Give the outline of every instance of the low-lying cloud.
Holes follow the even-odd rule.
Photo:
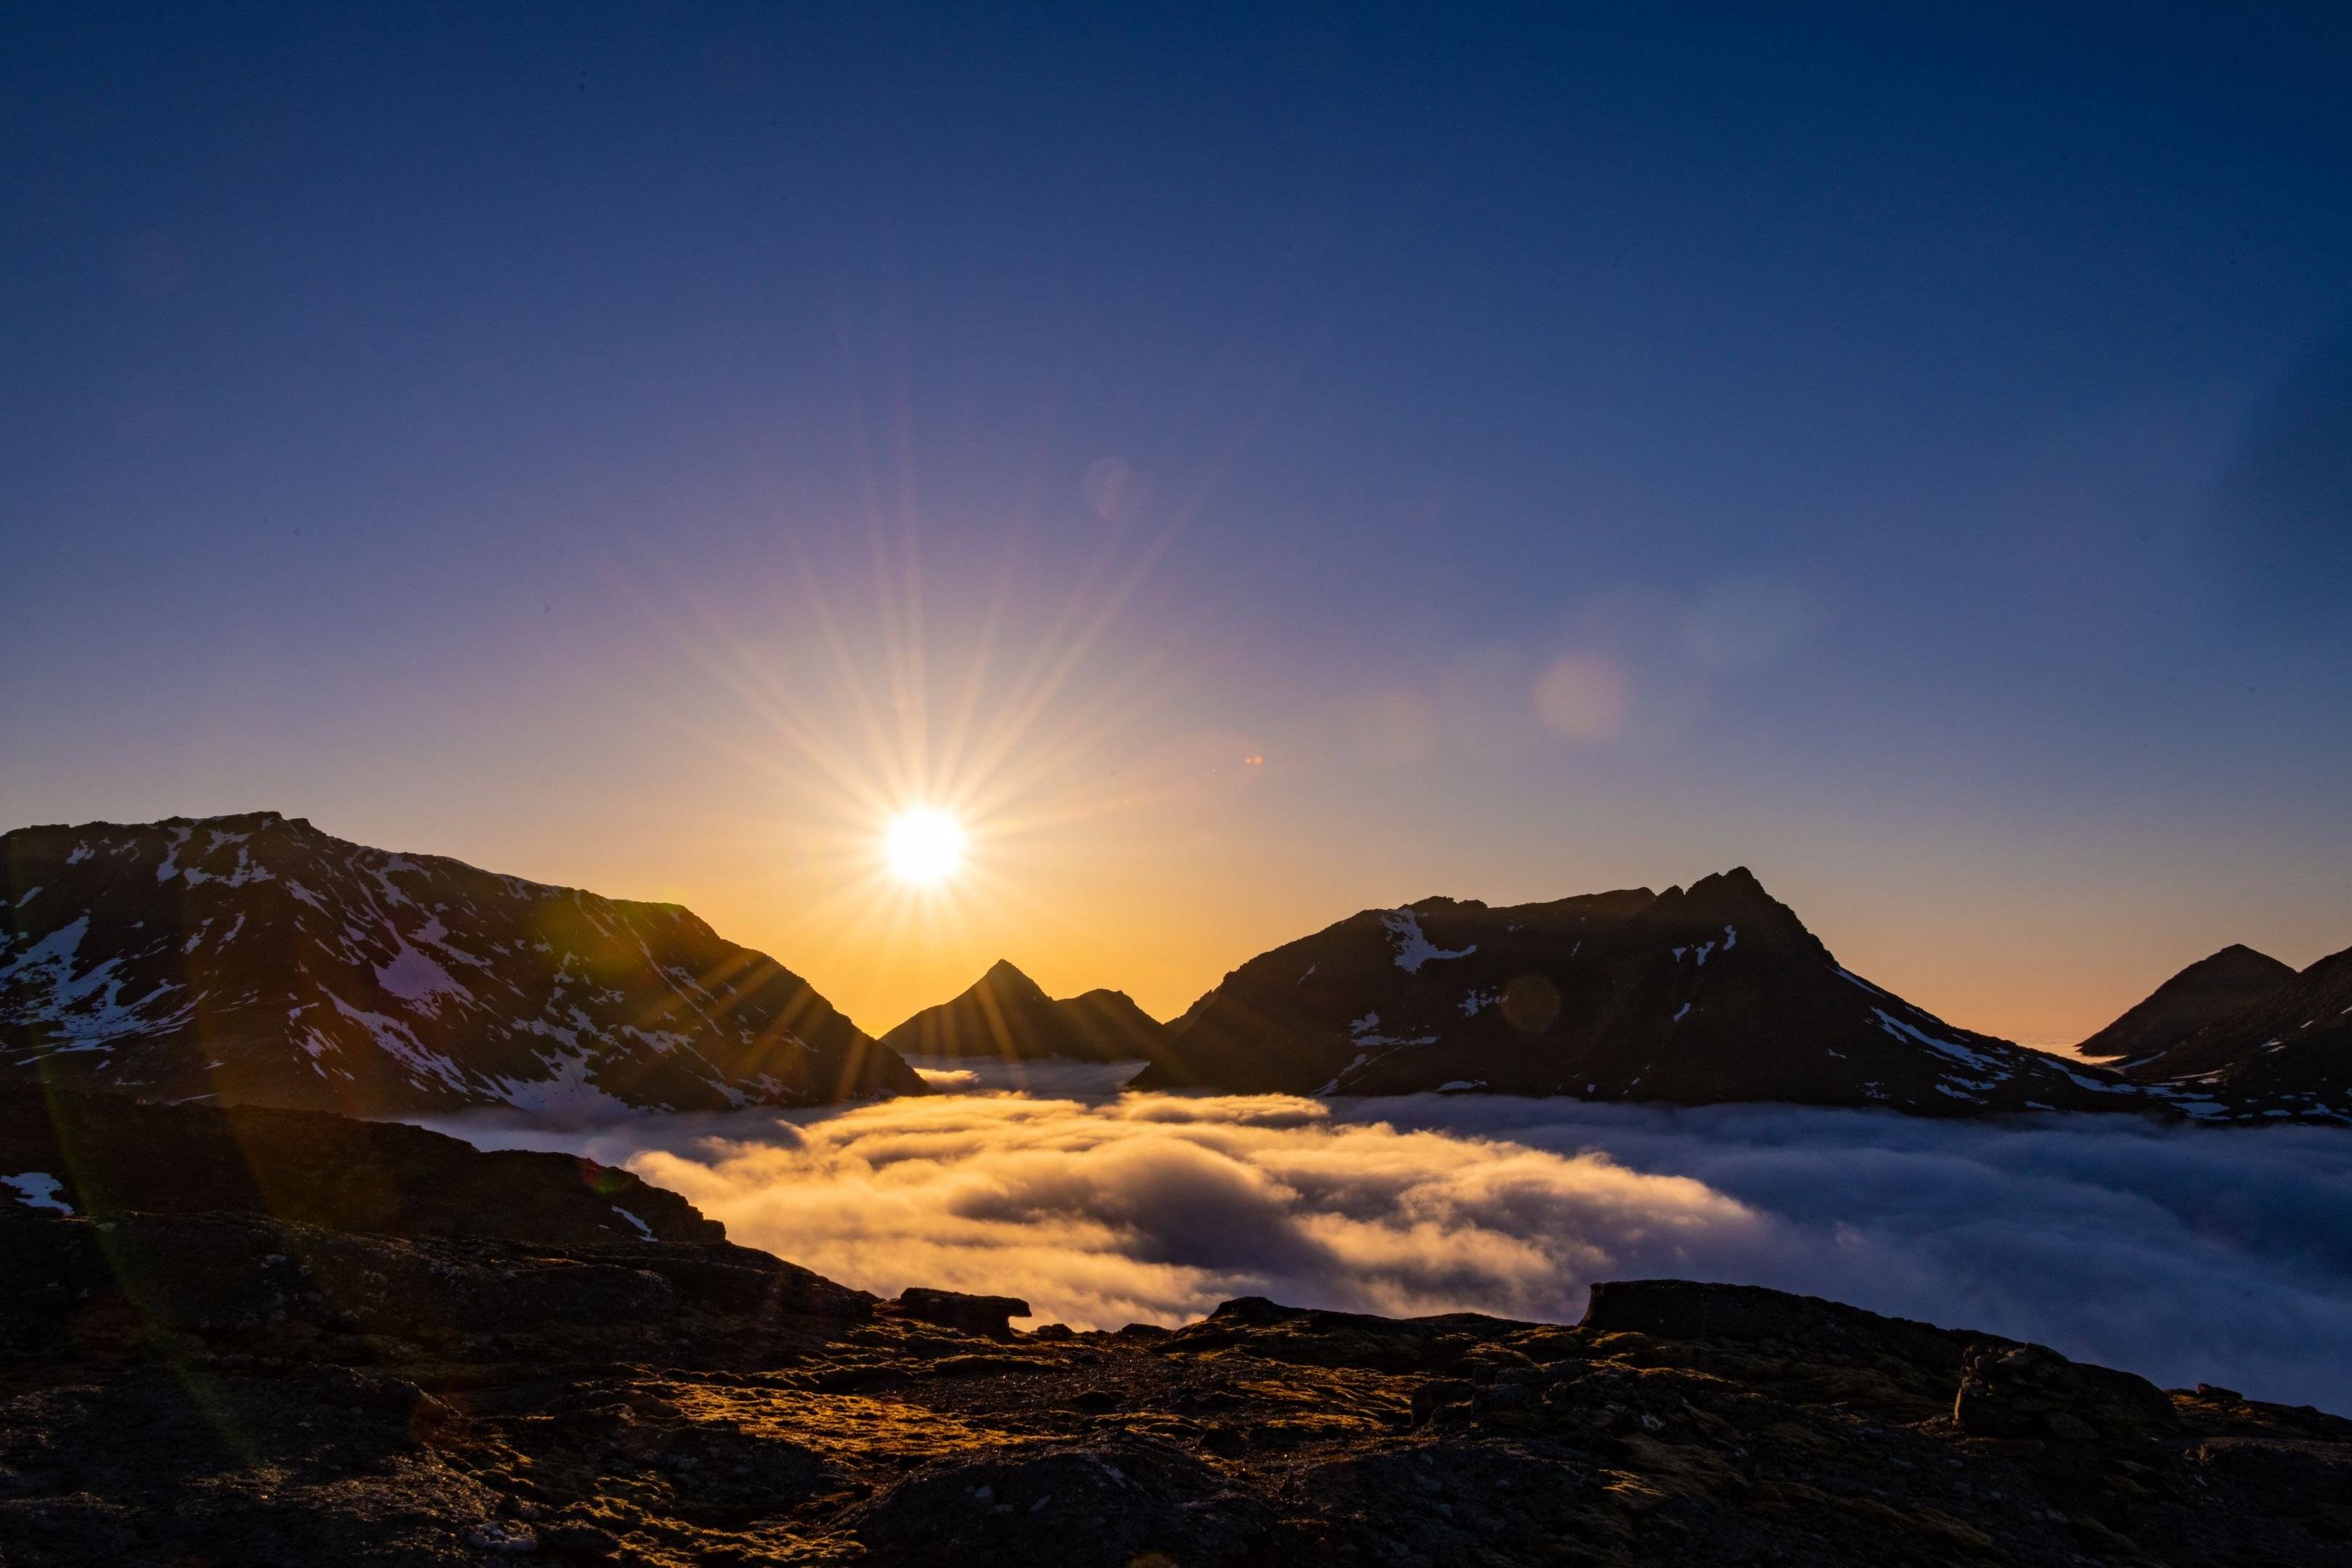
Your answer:
[[[2218,1381],[2260,1397],[2352,1411],[2352,1131],[2319,1129],[2162,1129],[2116,1116],[1949,1124],[1868,1112],[1741,1106],[1684,1111],[1479,1096],[1322,1102],[1289,1097],[946,1095],[817,1113],[663,1116],[564,1134],[474,1121],[446,1126],[481,1144],[568,1149],[627,1166],[725,1222],[731,1237],[881,1294],[915,1283],[1027,1298],[1039,1318],[1089,1327],[1192,1319],[1234,1295],[1402,1315],[1463,1309],[1573,1321],[1596,1279],[1679,1277],[1762,1284],[1832,1297],[1882,1311],[2032,1340],[2174,1384]]]

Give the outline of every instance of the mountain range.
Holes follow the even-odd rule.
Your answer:
[[[63,1086],[383,1116],[502,1103],[542,1114],[578,1115],[613,1107],[712,1110],[752,1104],[805,1105],[870,1094],[927,1092],[915,1073],[772,957],[725,941],[679,906],[618,900],[484,871],[445,857],[394,854],[335,838],[300,819],[267,812],[141,826],[28,826],[0,838],[0,1061]]]
[[[299,818],[257,813],[152,824],[28,827],[0,836],[0,1071],[37,1075],[54,1088],[398,1117],[493,1104],[571,1119],[638,1109],[714,1110],[929,1092],[905,1058],[1144,1060],[1132,1088],[1334,1095],[1490,1092],[1685,1104],[1772,1101],[1948,1117],[2049,1110],[2123,1110],[2168,1119],[2352,1121],[2352,952],[2295,972],[2241,947],[2194,964],[2088,1042],[2073,1060],[1957,1027],[1852,972],[1744,867],[1657,893],[1644,887],[1501,908],[1441,897],[1358,914],[1251,959],[1165,1026],[1115,990],[1055,1000],[1009,962],[874,1040],[774,958],[723,940],[688,910],[504,877],[437,856],[396,854],[335,838]]]

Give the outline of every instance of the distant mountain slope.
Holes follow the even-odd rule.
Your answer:
[[[2127,1073],[2204,1029],[2246,1011],[2296,978],[2293,967],[2241,944],[2232,944],[2181,970],[2142,1001],[2076,1047],[2083,1057],[2107,1059]]]
[[[1657,895],[1643,888],[1501,909],[1440,898],[1359,915],[1247,962],[1173,1027],[1161,1057],[1134,1081],[1135,1088],[1198,1087],[1316,1094],[1378,1094],[1464,1089],[1692,1104],[1746,1101],[1884,1107],[1937,1117],[2042,1109],[2169,1110],[2165,1099],[2106,1073],[1958,1028],[1845,971],[1793,914],[1742,868]]]
[[[383,1116],[496,1103],[553,1113],[611,1106],[711,1110],[749,1103],[808,1104],[873,1093],[925,1092],[914,1073],[774,960],[721,939],[678,906],[623,901],[488,873],[445,858],[393,854],[331,837],[302,819],[261,813],[144,825],[28,827],[0,836],[0,1068],[36,1071],[64,1085]]]
[[[1029,1060],[1061,1058],[1092,1061],[1133,1061],[1150,1058],[1159,1048],[1164,1029],[1122,992],[1097,988],[1073,998],[1055,1000],[1009,962],[998,961],[969,989],[951,1000],[919,1012],[881,1037],[881,1045],[903,1056],[929,1058]]]
[[[2210,1097],[2239,1117],[2352,1121],[2352,948],[2315,962],[2253,1005],[2206,1027],[2134,1068],[2135,1078]]]

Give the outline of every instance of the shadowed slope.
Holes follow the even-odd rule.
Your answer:
[[[2084,1058],[2113,1058],[2113,1065],[2128,1073],[2203,1029],[2224,1022],[2273,994],[2295,978],[2295,971],[2285,963],[2241,944],[2233,944],[2181,970],[2142,1001],[2076,1047]]]
[[[1501,909],[1437,897],[1394,910],[1370,910],[1248,962],[1174,1026],[1163,1057],[1134,1081],[1138,1089],[1188,1086],[1320,1094],[1381,1094],[1454,1089],[1698,1104],[1763,1100],[1832,1106],[1883,1106],[1930,1116],[2050,1109],[2157,1109],[2164,1101],[2115,1077],[1955,1027],[1843,969],[1814,935],[1743,867],[1655,895],[1643,888]]]
[[[876,1093],[924,1091],[915,1074],[771,957],[725,941],[682,907],[614,900],[483,871],[447,858],[394,854],[334,838],[301,819],[262,813],[145,825],[29,827],[0,837],[0,1063],[68,1085],[382,1116],[501,1103],[562,1117],[627,1108],[717,1109],[752,1103],[805,1105]]]
[[[2137,1065],[2134,1077],[2193,1089],[2229,1105],[2235,1113],[2274,1120],[2352,1121],[2352,949],[2318,960],[2256,1003]]]

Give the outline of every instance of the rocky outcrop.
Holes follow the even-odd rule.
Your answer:
[[[266,1109],[145,1105],[120,1096],[0,1094],[0,1173],[16,1173],[16,1207],[37,1189],[53,1211],[101,1218],[120,1214],[252,1213],[335,1230],[404,1236],[480,1237],[562,1246],[724,1240],[724,1228],[674,1193],[649,1185],[628,1171],[565,1154],[508,1151],[483,1153],[455,1138],[398,1123],[362,1122],[323,1113]],[[11,1191],[0,1188],[0,1211],[10,1206]]]
[[[910,1287],[887,1304],[887,1310],[906,1318],[997,1339],[1012,1337],[1011,1318],[1031,1316],[1029,1303],[1017,1298],[980,1295],[929,1288]]]
[[[495,875],[443,857],[391,853],[339,839],[298,818],[256,814],[146,824],[28,827],[0,836],[0,1071],[48,1085],[384,1117],[495,1104],[579,1119],[634,1109],[714,1110],[752,1104],[808,1105],[873,1094],[925,1092],[915,1073],[772,958],[723,940],[689,911]]]
[[[1972,1436],[2017,1439],[2050,1438],[2068,1442],[2168,1435],[2179,1429],[2179,1421],[2168,1399],[2146,1381],[2105,1368],[2079,1365],[2044,1346],[2008,1344],[1972,1351],[1964,1361],[1952,1414],[1961,1430]]]

